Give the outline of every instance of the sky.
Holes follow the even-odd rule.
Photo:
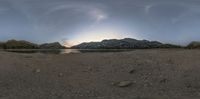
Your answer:
[[[52,42],[58,41],[67,46],[70,46],[78,44],[82,42],[96,41],[100,41],[104,39],[113,39],[132,38],[139,39],[156,40],[164,43],[168,43],[179,44],[183,45],[187,44],[191,41],[200,41],[200,0],[0,0],[0,40],[3,41],[11,39],[26,40],[37,43]]]

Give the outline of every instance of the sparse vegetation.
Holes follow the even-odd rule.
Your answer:
[[[14,40],[9,40],[6,42],[0,42],[0,49],[63,49],[67,47],[62,46],[59,42],[51,43],[42,44],[40,45],[26,41],[22,40],[17,41],[19,40],[16,40],[12,39]]]
[[[196,48],[200,49],[200,42],[196,41],[194,41],[190,43],[187,47],[187,48],[192,49],[196,49]]]
[[[38,49],[39,48],[37,44],[31,43],[27,41],[20,41],[14,40],[10,40],[6,42],[5,45],[5,49]]]

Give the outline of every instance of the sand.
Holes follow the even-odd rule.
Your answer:
[[[200,99],[200,50],[172,49],[152,49],[150,50],[139,50],[124,52],[95,53],[88,53],[66,54],[59,55],[51,54],[25,54],[6,52],[0,52],[0,99]],[[128,86],[119,86],[119,83],[123,84],[128,82]]]

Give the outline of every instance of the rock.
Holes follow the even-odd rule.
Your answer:
[[[36,73],[40,73],[42,71],[40,69],[36,69],[35,72]]]
[[[188,88],[192,88],[192,86],[193,85],[189,84],[184,85]]]
[[[131,74],[132,74],[136,72],[136,71],[137,70],[133,69],[128,72]]]
[[[148,73],[148,75],[152,75],[152,73]]]
[[[59,75],[57,76],[62,77],[63,75],[63,73],[59,73]]]
[[[165,77],[164,79],[160,80],[160,83],[166,83],[168,81]]]
[[[132,83],[131,81],[122,81],[116,84],[118,87],[127,87],[133,84]]]
[[[153,84],[149,82],[145,82],[144,85],[144,87],[152,87]]]
[[[87,67],[88,71],[92,71],[92,67],[88,67],[88,69]]]

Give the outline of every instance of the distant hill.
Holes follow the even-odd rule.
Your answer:
[[[130,38],[126,38],[122,39],[116,39],[104,40],[100,42],[94,42],[82,43],[78,45],[73,46],[70,48],[77,49],[143,49],[160,48],[183,48],[196,49],[200,49],[200,42],[196,41],[191,42],[190,44],[184,47],[178,45],[168,44],[164,44],[160,42],[156,41],[140,40],[138,40]],[[41,44],[41,45],[33,43],[23,40],[16,40],[12,39],[14,40],[9,40],[5,42],[0,42],[0,49],[66,49],[66,47],[61,45],[59,42],[47,43]]]
[[[198,49],[196,48],[200,49],[200,42],[196,41],[194,41],[190,43],[187,47],[187,48],[192,49]]]
[[[59,42],[49,43],[42,44],[40,45],[26,41],[22,40],[16,40],[12,39],[14,40],[9,40],[6,42],[0,42],[0,49],[64,49],[67,47],[62,46]]]
[[[55,42],[53,43],[47,43],[39,45],[39,48],[42,49],[65,49],[67,47],[62,46],[59,42]]]
[[[0,42],[0,49],[4,49],[5,47],[5,43],[4,42]]]
[[[38,45],[27,41],[21,40],[20,41],[14,40],[9,40],[4,44],[4,48],[7,49],[37,49],[38,47]]]
[[[138,40],[130,38],[126,38],[124,39],[119,39],[121,40],[116,39],[104,40],[100,42],[96,42],[82,43],[78,45],[73,46],[70,48],[81,49],[142,49],[159,48],[181,48],[181,46],[170,44],[164,44],[160,42],[156,41],[140,40]]]

